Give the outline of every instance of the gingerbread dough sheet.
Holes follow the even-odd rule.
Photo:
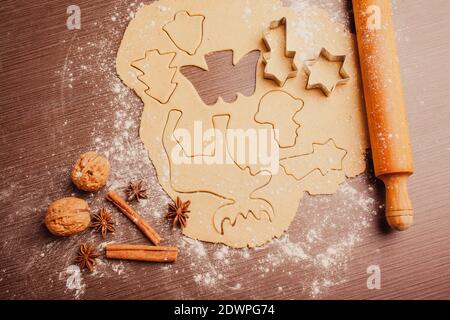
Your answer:
[[[277,0],[234,0],[220,1],[198,0],[161,0],[142,7],[126,29],[117,57],[117,71],[122,81],[142,99],[144,108],[141,120],[140,136],[156,169],[160,184],[172,199],[191,200],[189,220],[182,233],[191,238],[238,247],[253,247],[262,245],[286,232],[296,213],[301,199],[305,192],[315,195],[333,194],[346,178],[355,176],[365,171],[365,153],[368,146],[364,107],[353,35],[331,20],[325,11],[312,7],[299,12],[284,6]],[[237,99],[227,102],[220,98],[212,105],[206,105],[191,82],[179,71],[186,66],[194,66],[208,71],[206,55],[232,49],[234,65],[256,49],[261,53],[256,68],[256,83],[254,93],[247,96],[237,92]],[[286,23],[280,48],[272,37],[269,49],[263,40],[269,30],[277,25],[278,20]],[[278,64],[298,69],[295,73],[287,74],[285,70],[275,70]],[[267,77],[266,67],[269,60],[271,73],[278,76]],[[323,48],[330,55],[325,59]]]

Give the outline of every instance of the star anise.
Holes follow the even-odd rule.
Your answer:
[[[139,202],[140,199],[147,199],[147,189],[144,188],[144,180],[139,180],[141,181],[133,182],[130,181],[128,185],[125,190],[126,196],[127,196],[127,200],[130,201],[136,200]]]
[[[105,238],[108,232],[115,232],[114,223],[112,219],[112,213],[107,211],[104,207],[100,208],[100,209],[98,214],[94,214],[91,222],[90,227],[95,228],[96,231],[100,231],[102,235],[103,238]]]
[[[187,220],[189,217],[187,213],[191,212],[188,209],[188,208],[191,202],[189,201],[183,202],[178,196],[175,203],[176,204],[169,204],[169,211],[166,217],[169,219],[173,220],[173,225],[174,229],[177,224],[179,224],[182,229],[186,227],[187,223]]]
[[[99,254],[98,254],[93,246],[88,244],[82,244],[79,249],[79,251],[76,258],[75,257],[75,262],[79,264],[81,270],[86,269],[90,272],[92,272],[95,264],[95,258],[99,257],[101,255]]]

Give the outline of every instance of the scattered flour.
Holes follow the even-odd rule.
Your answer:
[[[182,238],[182,242],[181,243],[180,248],[185,249],[187,249],[188,254],[193,256],[199,259],[199,258],[203,258],[207,256],[207,253],[204,246],[203,242],[198,241],[185,237],[186,238]]]
[[[358,191],[350,183],[344,183],[333,199],[333,207],[323,211],[332,199],[326,196],[306,197],[308,207],[301,205],[299,212],[290,230],[300,230],[298,234],[288,233],[261,248],[251,249],[232,249],[222,245],[209,244],[183,237],[171,231],[167,231],[165,239],[176,239],[183,261],[173,265],[147,265],[152,272],[170,272],[173,277],[185,277],[187,265],[191,267],[192,277],[187,279],[207,291],[228,293],[230,289],[241,292],[248,298],[258,297],[258,282],[281,273],[287,275],[288,281],[274,285],[273,298],[287,293],[290,286],[301,287],[306,294],[313,298],[320,297],[331,287],[345,281],[345,269],[351,257],[351,252],[360,241],[363,233],[379,209],[379,205],[374,201],[374,189]],[[93,90],[92,94],[99,92],[108,96],[108,103],[104,106],[112,116],[107,119],[100,118],[91,133],[92,147],[109,158],[114,169],[108,187],[116,189],[124,186],[129,180],[145,179],[151,199],[140,203],[138,209],[152,224],[157,230],[169,230],[167,222],[163,218],[169,199],[160,186],[146,151],[139,139],[138,132],[142,104],[132,91],[125,87],[115,74],[115,54],[125,26],[142,3],[133,1],[125,11],[119,9],[109,17],[113,24],[97,25],[99,38],[83,43],[75,38],[71,40],[61,76],[61,104],[64,105],[79,83],[87,83]],[[59,280],[66,282],[66,289],[74,293],[74,298],[79,299],[87,290],[78,267],[71,265],[74,256],[72,252],[65,255],[68,267],[59,274]],[[296,31],[307,42],[312,40],[314,24],[310,24],[311,18],[305,19],[305,10],[312,0],[287,1],[299,14],[300,18],[296,22]],[[130,264],[113,262],[104,259],[100,260],[92,277],[112,277],[125,276]],[[118,228],[121,220],[117,219],[115,239],[129,239],[129,229]],[[237,282],[236,275],[243,273],[236,265],[246,266],[246,273],[252,273],[251,281],[243,279]],[[103,195],[93,196],[91,200],[93,211],[104,205]],[[349,16],[328,9],[334,19]],[[249,7],[243,11],[242,19],[247,19],[253,14]],[[325,9],[336,8],[325,1],[318,1]],[[51,244],[42,250],[47,253],[54,249]],[[98,241],[97,234],[91,234],[89,240]],[[160,4],[159,9],[163,12],[171,9]],[[102,242],[99,248],[104,248],[107,242]],[[304,270],[307,276],[298,276]],[[365,180],[365,175],[355,179]]]
[[[125,268],[124,264],[122,262],[118,262],[120,263],[117,263],[113,265],[112,266],[112,270],[118,274],[119,276],[124,272]]]

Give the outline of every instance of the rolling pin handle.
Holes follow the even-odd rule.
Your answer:
[[[395,229],[401,231],[408,229],[413,223],[413,210],[410,198],[408,193],[407,180],[411,173],[397,173],[393,174],[387,174],[380,177],[384,182],[386,190],[386,218],[390,226]]]

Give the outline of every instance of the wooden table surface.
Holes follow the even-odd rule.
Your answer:
[[[292,299],[315,298],[348,299],[450,299],[450,293],[450,85],[450,2],[446,0],[393,0],[398,44],[409,116],[416,171],[409,184],[416,215],[415,225],[403,233],[391,232],[384,222],[382,202],[383,186],[375,180],[370,172],[348,182],[342,191],[333,196],[305,197],[299,208],[299,213],[284,238],[258,250],[228,250],[222,246],[192,242],[171,230],[161,214],[169,200],[155,180],[153,167],[143,160],[145,154],[138,138],[138,121],[143,104],[114,77],[114,59],[127,19],[137,7],[136,3],[111,0],[78,0],[73,2],[81,7],[82,30],[68,30],[66,8],[74,1],[54,0],[29,1],[3,0],[0,4],[0,122],[1,142],[0,167],[0,299],[141,299],[252,298]],[[48,203],[61,196],[74,194],[87,199],[94,209],[107,204],[103,201],[104,191],[94,195],[80,193],[71,185],[68,173],[78,154],[91,149],[108,152],[115,173],[113,180],[116,186],[140,175],[146,178],[151,199],[140,206],[146,217],[162,234],[169,244],[181,245],[180,259],[171,266],[128,262],[113,262],[101,259],[94,274],[82,274],[80,283],[70,283],[76,275],[70,267],[78,244],[88,241],[100,246],[105,242],[92,230],[68,239],[58,239],[48,234],[42,222]],[[115,211],[118,233],[107,240],[145,243],[145,238],[119,213]],[[346,1],[314,1],[344,21],[348,9]],[[369,290],[366,285],[367,268],[372,265],[380,266],[381,274],[381,289]],[[312,230],[323,230],[320,242],[310,241],[315,248],[307,246]],[[339,227],[332,230],[320,223],[323,214]],[[129,131],[125,144],[115,139],[125,128]],[[303,262],[299,249],[300,245],[312,259]],[[364,205],[353,205],[359,199],[366,199]]]

